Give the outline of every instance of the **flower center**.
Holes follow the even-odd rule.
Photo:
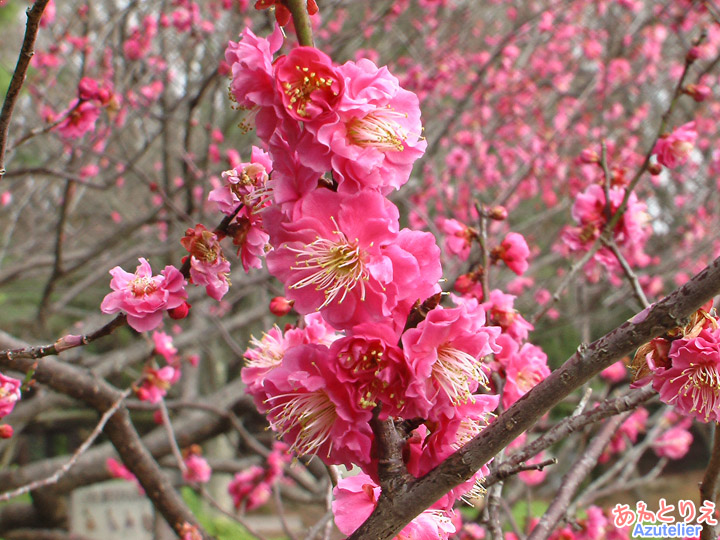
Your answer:
[[[281,340],[275,334],[282,336],[280,329],[276,326],[271,330],[274,334],[264,333],[260,340],[251,335],[250,343],[251,347],[245,352],[246,363],[246,367],[264,368],[269,369],[279,366],[282,362],[285,349]]]
[[[704,412],[706,422],[713,411],[720,409],[720,373],[715,369],[709,366],[692,363],[689,367],[683,370],[682,374],[675,378],[673,382],[681,377],[687,379],[680,390],[685,397],[690,393],[692,397],[692,405],[691,412],[695,411]],[[677,399],[676,395],[671,401]]]
[[[331,429],[337,421],[337,416],[335,406],[324,391],[319,390],[311,393],[289,393],[270,397],[267,401],[283,399],[282,403],[274,406],[267,412],[270,417],[274,416],[271,421],[271,427],[283,437],[300,426],[291,449],[299,456],[315,454],[322,445],[331,438]],[[328,457],[332,449],[332,440],[328,449]]]
[[[333,79],[320,76],[316,73],[310,71],[308,67],[303,67],[296,65],[299,76],[291,82],[284,82],[285,93],[289,96],[288,110],[294,110],[301,117],[309,116],[306,110],[306,106],[311,100],[311,95],[314,91],[319,90],[330,89],[333,83]]]
[[[129,287],[132,293],[136,297],[142,297],[154,293],[158,289],[158,285],[155,282],[152,277],[137,277],[129,283]]]
[[[365,254],[356,243],[350,243],[341,231],[333,231],[341,237],[339,241],[322,238],[318,239],[301,249],[287,248],[297,253],[297,265],[290,268],[294,270],[312,270],[312,273],[292,284],[289,288],[298,289],[308,286],[314,285],[318,291],[323,291],[325,296],[324,302],[318,309],[324,308],[340,296],[338,303],[342,303],[348,293],[359,283],[361,288],[361,300],[365,300],[365,283],[369,278],[369,272],[366,268],[364,262]]]
[[[347,126],[348,137],[352,144],[362,147],[374,147],[381,151],[404,151],[403,141],[407,138],[407,133],[395,119],[400,118],[406,118],[405,114],[394,111],[388,108],[382,108],[374,111],[362,118],[356,118],[350,121]]]
[[[475,381],[487,388],[488,379],[481,367],[482,363],[468,353],[457,349],[448,344],[444,344],[438,348],[437,359],[432,368],[432,375],[441,388],[445,391],[454,404],[464,403],[471,399],[470,381]]]

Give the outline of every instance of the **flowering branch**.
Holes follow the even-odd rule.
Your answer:
[[[40,20],[49,0],[37,0],[27,14],[26,30],[22,46],[14,72],[0,114],[0,181],[5,173],[4,163],[10,122],[15,105],[19,97],[34,50],[35,43],[38,33]]]
[[[381,498],[375,510],[365,523],[350,536],[348,540],[389,540],[417,515],[432,504],[450,489],[469,478],[503,448],[531,426],[562,399],[598,373],[619,359],[628,355],[639,346],[679,325],[711,298],[720,293],[720,257],[684,285],[665,298],[586,347],[580,349],[557,370],[522,397],[472,440],[440,465],[408,487],[407,491],[394,499]]]

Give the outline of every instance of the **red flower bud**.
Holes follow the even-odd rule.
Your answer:
[[[597,163],[600,161],[600,157],[596,151],[591,149],[584,149],[580,155],[580,162],[587,164]]]
[[[292,309],[294,301],[290,301],[284,297],[279,296],[273,298],[270,303],[269,308],[271,312],[277,317],[281,317],[288,314]]]
[[[0,438],[4,439],[8,439],[12,437],[14,432],[14,430],[12,426],[8,424],[0,424]]]
[[[648,166],[648,170],[651,175],[659,175],[662,171],[662,166],[658,163],[653,163]]]
[[[191,306],[188,302],[184,302],[184,303],[177,307],[169,310],[168,311],[169,316],[173,319],[177,320],[184,319],[188,314],[189,310]]]
[[[696,60],[701,57],[701,51],[699,47],[695,46],[692,46],[688,51],[686,55],[686,62],[691,63],[689,62],[693,62]]]

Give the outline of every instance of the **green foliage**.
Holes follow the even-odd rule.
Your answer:
[[[190,509],[197,518],[202,527],[212,536],[218,540],[257,540],[257,538],[251,534],[243,527],[239,524],[224,516],[208,512],[204,507],[201,498],[196,492],[186,487],[181,490],[183,498]]]

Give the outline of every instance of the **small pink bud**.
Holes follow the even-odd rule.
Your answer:
[[[507,209],[502,206],[496,206],[488,210],[488,218],[498,221],[502,221],[507,219],[508,215]]]
[[[79,98],[82,100],[87,100],[96,99],[98,95],[98,86],[97,82],[93,79],[88,77],[83,77],[80,81],[78,87]]]
[[[712,92],[710,88],[706,85],[702,85],[690,84],[684,88],[684,92],[693,98],[697,102],[702,102],[711,96]]]
[[[270,303],[269,308],[270,310],[275,316],[280,317],[287,315],[292,309],[294,301],[290,301],[284,297],[279,296],[273,298]]]
[[[177,320],[184,319],[188,315],[191,305],[187,302],[185,302],[178,307],[168,310],[168,314],[172,319]]]
[[[59,352],[73,348],[78,346],[82,344],[83,340],[82,336],[76,335],[67,335],[57,340],[54,345],[57,352]]]
[[[597,163],[600,161],[600,157],[596,151],[592,149],[585,149],[580,153],[580,158],[581,162],[588,164]]]
[[[699,47],[695,46],[692,46],[688,51],[686,55],[686,62],[691,63],[689,62],[693,62],[701,57],[701,51]]]
[[[8,424],[0,424],[0,438],[4,439],[8,439],[12,437],[14,432],[14,430],[12,426]]]

